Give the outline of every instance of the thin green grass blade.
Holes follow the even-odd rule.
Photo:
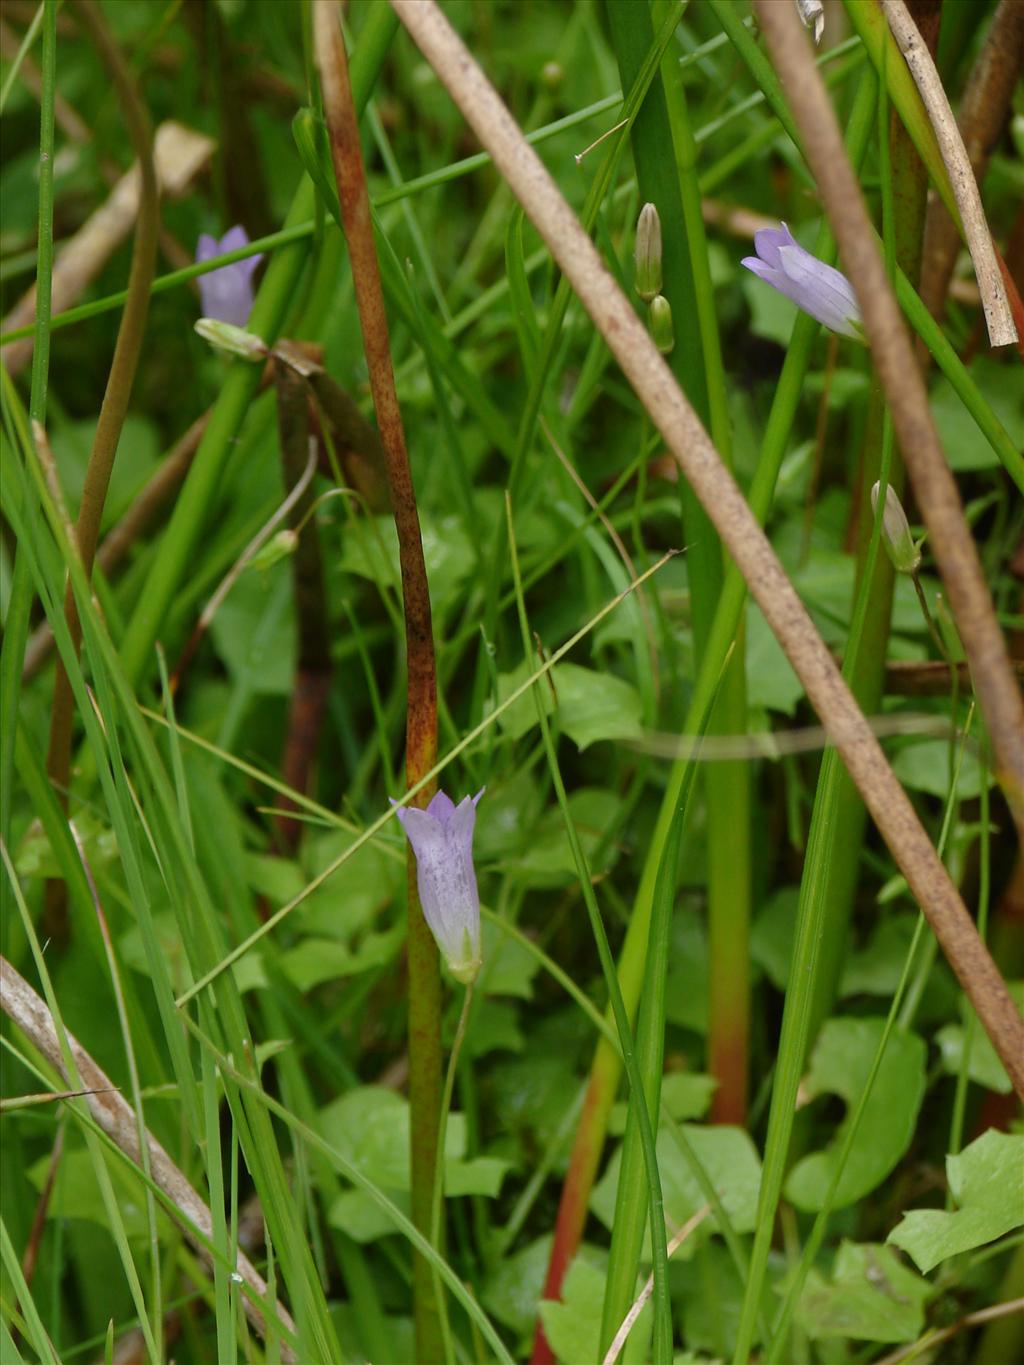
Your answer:
[[[671,1358],[672,1326],[667,1279],[667,1244],[663,1201],[652,1122],[645,1098],[644,1083],[639,1067],[630,1022],[618,983],[614,962],[593,888],[590,871],[568,803],[542,694],[535,690],[537,714],[551,774],[600,959],[635,1109],[647,1189],[647,1202],[650,1220],[654,1283],[654,1365],[669,1365]],[[531,640],[511,519],[511,497],[506,494],[507,534],[513,578],[517,588],[517,602],[524,656],[530,658]]]
[[[681,844],[700,759],[700,740],[706,735],[717,696],[717,688],[700,718],[697,733],[698,744],[687,762],[678,803],[663,850],[652,914],[636,1033],[636,1064],[644,1083],[644,1100],[656,1132],[664,1057],[666,989],[672,919],[678,883]],[[621,1160],[602,1317],[601,1350],[607,1351],[633,1300],[645,1221],[643,1196],[644,1159],[635,1109],[641,1098],[632,1092]]]

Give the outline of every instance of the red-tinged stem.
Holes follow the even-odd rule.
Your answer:
[[[588,1205],[603,1147],[609,1115],[616,1094],[621,1073],[621,1062],[617,1053],[610,1048],[599,1048],[594,1061],[567,1173],[564,1180],[543,1294],[543,1298],[560,1299],[565,1276],[581,1241]],[[543,1332],[538,1328],[530,1365],[554,1365],[555,1358]]]
[[[407,644],[408,691],[406,772],[411,787],[437,762],[436,676],[429,592],[417,509],[390,356],[389,336],[353,101],[337,0],[317,0],[314,13],[316,50],[342,220],[349,249],[356,298],[399,545]],[[411,1129],[411,1214],[416,1227],[429,1238],[442,1093],[442,1056],[440,1036],[441,990],[437,950],[419,905],[414,857],[410,849],[408,864],[409,1086]],[[414,1260],[414,1312],[418,1365],[433,1365],[444,1356],[439,1304],[429,1263],[419,1255]],[[431,783],[419,792],[415,804],[426,806],[435,789]]]

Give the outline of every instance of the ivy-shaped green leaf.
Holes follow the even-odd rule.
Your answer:
[[[952,1213],[937,1209],[910,1211],[886,1239],[906,1251],[924,1273],[948,1258],[987,1244],[1024,1224],[1024,1135],[988,1131],[957,1155],[946,1157],[948,1185],[957,1209]]]
[[[561,1365],[590,1365],[600,1357],[600,1327],[606,1275],[589,1261],[576,1256],[564,1281],[561,1302],[543,1301],[540,1306],[540,1313],[547,1339]],[[649,1303],[641,1313],[628,1338],[620,1359],[627,1365],[639,1365],[646,1359],[646,1346],[650,1331],[650,1307]]]
[[[932,1290],[928,1283],[901,1263],[897,1255],[885,1246],[843,1242],[837,1255],[830,1284],[817,1270],[810,1271],[796,1314],[801,1327],[813,1339],[832,1338],[886,1342],[914,1341],[920,1334],[924,1323],[923,1304]]]
[[[858,1130],[858,1134],[839,1181],[833,1207],[840,1208],[866,1196],[886,1178],[909,1147],[925,1086],[925,1044],[916,1034],[894,1031],[890,1037]],[[842,1097],[851,1111],[859,1101],[884,1028],[884,1020],[877,1018],[860,1019],[841,1017],[826,1021],[815,1047],[802,1091],[809,1100],[828,1093]],[[825,1200],[850,1118],[849,1113],[829,1147],[798,1160],[786,1183],[786,1197],[800,1209],[818,1212]]]

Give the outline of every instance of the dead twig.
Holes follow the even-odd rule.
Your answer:
[[[1020,77],[1024,54],[1024,5],[1018,0],[1000,0],[992,20],[984,46],[973,67],[961,102],[959,124],[964,146],[977,184],[983,182],[992,150],[1009,116],[1013,92]],[[922,299],[935,317],[941,316],[960,243],[959,234],[942,201],[936,197],[929,207],[923,256],[920,292]]]
[[[839,244],[841,257],[855,289],[877,372],[886,396],[898,440],[973,675],[976,694],[993,742],[996,775],[1005,791],[1019,831],[1024,831],[1024,703],[1012,670],[977,551],[963,513],[956,483],[944,454],[929,410],[927,395],[910,339],[892,291],[857,180],[844,150],[839,126],[796,15],[786,6],[755,0],[758,16],[804,142],[806,155]]]
[[[144,1165],[136,1114],[95,1061],[69,1032],[65,1036],[79,1077],[72,1076],[67,1068],[52,1015],[43,1000],[4,957],[0,957],[0,1007],[69,1085],[80,1080],[88,1089],[85,1099],[93,1119],[114,1144],[139,1168]],[[211,1212],[159,1142],[147,1130],[145,1137],[151,1178],[177,1211],[184,1234],[207,1266],[212,1263],[208,1247],[214,1238]],[[265,1339],[268,1326],[257,1300],[267,1301],[268,1286],[244,1253],[239,1250],[234,1269],[252,1293],[241,1296],[245,1312],[256,1331]],[[296,1328],[284,1307],[276,1305],[279,1326],[292,1337]],[[295,1363],[296,1358],[290,1347],[281,1343],[282,1356]]]
[[[905,5],[903,0],[881,0],[883,12],[915,82],[933,128],[953,190],[979,287],[991,345],[999,346],[1016,343],[1018,335],[970,160],[933,59]]]

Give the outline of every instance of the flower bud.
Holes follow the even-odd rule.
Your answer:
[[[667,299],[659,293],[651,300],[649,310],[651,331],[655,344],[664,355],[670,353],[674,347],[674,331],[671,307]]]
[[[560,63],[552,60],[545,63],[541,71],[541,83],[550,91],[557,91],[562,85],[564,81],[564,70]]]
[[[299,534],[294,529],[285,529],[276,533],[251,557],[247,568],[264,571],[283,559],[293,554],[299,545]]]
[[[654,203],[646,203],[640,213],[637,224],[635,244],[635,288],[640,297],[649,303],[660,293],[662,285],[662,242],[660,218]]]
[[[891,561],[898,572],[909,574],[915,573],[921,562],[920,552],[911,534],[909,524],[901,502],[891,487],[887,487],[883,513],[882,538]],[[876,481],[871,490],[872,510],[877,513],[880,483]]]
[[[267,356],[267,347],[262,338],[232,324],[208,317],[197,319],[193,329],[216,350],[254,362],[261,362]]]

